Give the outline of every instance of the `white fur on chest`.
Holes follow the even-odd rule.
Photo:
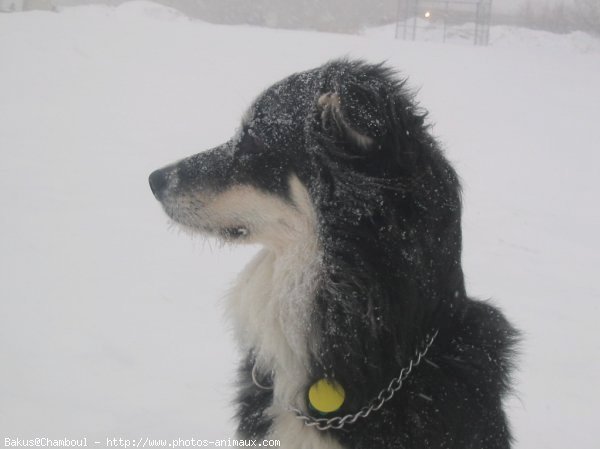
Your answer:
[[[317,242],[316,219],[306,190],[297,180],[292,180],[292,196],[298,211],[290,210],[284,218],[286,234],[289,238],[286,244],[262,249],[242,272],[230,294],[228,304],[237,339],[242,351],[252,350],[256,357],[258,367],[263,373],[274,372],[273,404],[265,411],[273,421],[270,438],[281,440],[281,447],[288,449],[341,449],[340,445],[325,434],[306,426],[288,410],[289,405],[306,409],[305,390],[309,369],[309,358],[308,349],[312,338],[310,322],[313,303],[321,269],[322,255]]]

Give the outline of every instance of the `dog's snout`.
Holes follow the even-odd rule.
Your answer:
[[[157,200],[161,200],[163,194],[166,189],[167,185],[167,175],[165,169],[159,169],[151,173],[149,177],[149,182],[151,190],[153,194]]]

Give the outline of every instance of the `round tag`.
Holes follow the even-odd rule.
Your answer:
[[[338,383],[334,381],[326,379],[320,379],[311,386],[308,393],[309,405],[315,410],[323,414],[327,414],[337,411],[343,405],[345,398],[345,392],[343,387]]]

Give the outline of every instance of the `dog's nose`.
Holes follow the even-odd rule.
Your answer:
[[[149,182],[151,190],[157,200],[160,200],[165,189],[167,185],[167,178],[165,170],[160,169],[151,173],[149,177]]]

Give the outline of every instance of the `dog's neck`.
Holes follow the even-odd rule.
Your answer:
[[[252,351],[259,369],[263,372],[274,371],[279,379],[287,377],[304,378],[309,366],[309,338],[310,316],[314,302],[314,295],[319,282],[321,263],[321,255],[316,240],[305,239],[301,244],[289,246],[283,250],[274,251],[270,249],[262,249],[241,273],[229,296],[229,309],[239,345],[244,352]],[[288,400],[294,399],[289,396],[297,392],[280,392]],[[275,386],[275,395],[279,393]]]
[[[314,299],[320,280],[322,266],[321,255],[317,245],[304,244],[282,252],[265,249],[258,253],[241,274],[229,297],[229,311],[234,322],[239,345],[244,352],[252,352],[259,372],[266,373],[273,371],[273,403],[262,413],[272,420],[269,437],[280,440],[283,447],[303,449],[341,449],[340,444],[327,435],[306,426],[289,410],[290,406],[299,407],[306,411],[306,385],[309,379],[310,349],[312,335],[310,321]]]
[[[229,309],[240,348],[246,353],[250,352],[254,356],[258,371],[265,373],[273,372],[273,399],[271,405],[261,413],[271,420],[270,437],[281,441],[282,446],[298,449],[339,449],[340,445],[326,435],[310,428],[306,428],[298,418],[289,411],[290,406],[305,408],[306,385],[308,381],[311,359],[309,348],[314,347],[311,321],[316,294],[323,278],[323,253],[318,240],[316,217],[309,194],[297,178],[293,177],[290,182],[290,192],[295,208],[283,217],[282,232],[266,244],[242,272],[229,296]]]

